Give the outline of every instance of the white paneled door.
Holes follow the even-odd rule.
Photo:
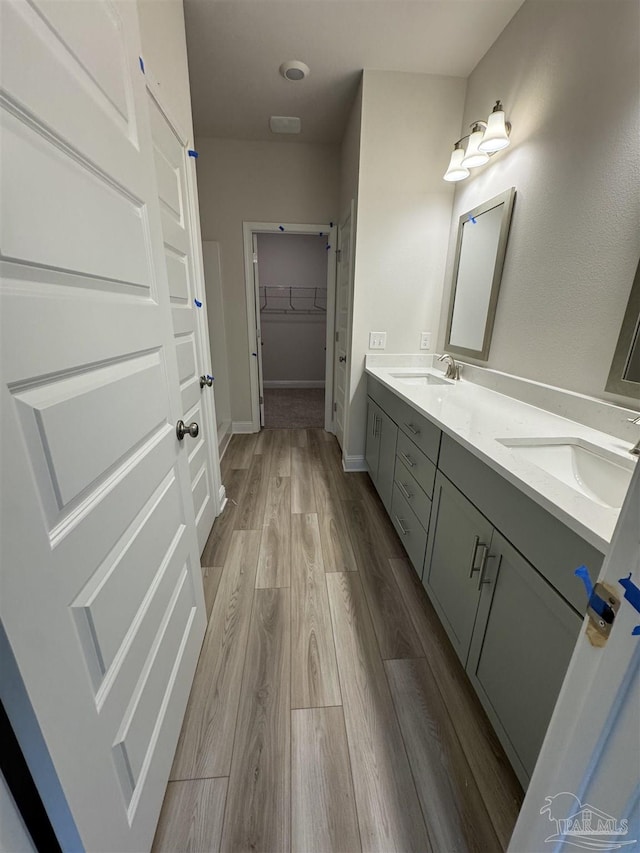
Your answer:
[[[196,251],[188,175],[188,150],[153,94],[149,93],[149,108],[166,265],[183,414],[185,421],[199,423],[200,429],[197,438],[189,445],[189,467],[200,554],[204,548],[216,515],[219,487],[216,427],[205,299],[201,280],[196,275]]]
[[[139,40],[135,3],[97,0],[69,3],[46,0],[2,0],[2,202],[0,240],[2,270],[1,409],[2,546],[0,613],[29,699],[84,847],[92,851],[142,851],[150,848],[205,626],[205,615],[188,458],[190,437],[177,441],[175,422],[185,416],[176,358],[146,90],[139,62]],[[9,716],[16,710],[0,675],[0,685]]]

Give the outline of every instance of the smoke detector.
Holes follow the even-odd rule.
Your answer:
[[[301,132],[301,120],[299,117],[281,116],[271,116],[269,122],[270,128],[273,133],[288,134],[297,134]]]
[[[282,63],[279,69],[281,75],[286,79],[290,81],[300,81],[304,79],[309,75],[310,71],[309,67],[304,63],[298,60],[293,60]]]

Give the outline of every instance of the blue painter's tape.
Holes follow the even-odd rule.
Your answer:
[[[577,577],[581,579],[585,587],[588,599],[591,599],[593,592],[593,585],[589,575],[587,567],[583,565],[576,569],[574,573]]]
[[[212,381],[214,381],[214,377],[212,375],[208,374],[207,373],[207,378],[211,380]]]
[[[627,578],[623,578],[618,581],[625,590],[624,598],[628,601],[635,610],[640,613],[640,589],[631,579],[631,571]],[[632,630],[632,636],[640,636],[640,624]]]
[[[145,69],[144,62],[141,56],[140,55],[139,60],[140,68],[143,74],[145,73]]]
[[[330,244],[327,244],[325,248],[327,249],[325,250],[330,250],[331,246]]]
[[[196,158],[196,160],[199,156],[199,154],[196,150],[190,149],[188,151],[188,156],[191,157]]]
[[[631,571],[627,578],[620,579],[619,582],[625,590],[624,598],[633,606],[636,611],[640,613],[640,589],[631,579]]]
[[[474,217],[470,215],[469,217],[469,221],[474,224],[477,224],[477,219]]]
[[[201,308],[203,303],[197,299],[194,298],[194,304],[197,306],[195,307]]]
[[[285,230],[284,226],[280,226],[282,225],[278,226],[280,231],[282,232],[286,231]]]

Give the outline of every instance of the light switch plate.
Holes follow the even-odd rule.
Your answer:
[[[420,350],[429,350],[431,347],[431,332],[422,332],[420,338]]]
[[[369,337],[369,349],[385,349],[386,345],[386,332],[370,332]]]

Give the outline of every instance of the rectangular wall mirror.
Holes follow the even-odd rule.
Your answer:
[[[640,399],[640,263],[635,276],[613,359],[606,387],[606,391]]]
[[[457,354],[471,356],[485,361],[488,357],[515,196],[514,187],[464,214],[459,219],[445,350]]]

